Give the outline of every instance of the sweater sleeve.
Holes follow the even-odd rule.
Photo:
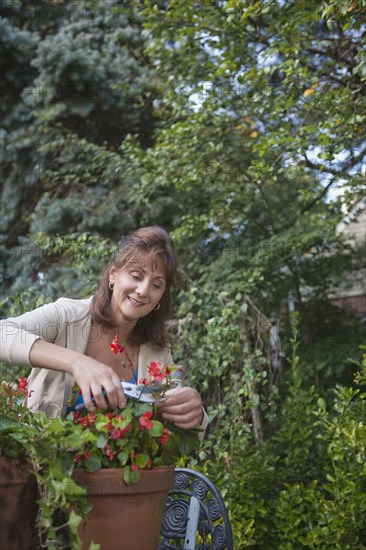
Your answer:
[[[29,355],[34,342],[39,339],[43,339],[49,342],[54,342],[65,323],[64,309],[57,301],[40,307],[32,311],[19,316],[6,319],[0,321],[0,359],[5,362],[17,365],[27,365],[32,366],[29,359]]]

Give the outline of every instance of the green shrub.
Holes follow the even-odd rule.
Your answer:
[[[254,443],[244,400],[241,407],[236,403],[235,412],[223,404],[220,411],[216,411],[216,417],[223,413],[219,430],[209,436],[200,454],[201,461],[193,461],[194,466],[201,469],[214,479],[226,501],[231,519],[235,541],[234,547],[238,550],[251,547],[259,550],[323,549],[366,549],[366,354],[360,364],[353,361],[351,365],[355,373],[353,387],[335,386],[330,405],[313,386],[305,388],[300,377],[301,362],[297,354],[298,336],[295,322],[292,342],[292,380],[285,393],[276,415],[266,423],[265,438],[262,443]]]

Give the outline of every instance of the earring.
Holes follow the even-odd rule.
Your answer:
[[[109,282],[109,285],[108,285],[111,292],[113,292],[114,286],[114,282]]]
[[[153,309],[154,311],[158,311],[160,308],[160,301]]]

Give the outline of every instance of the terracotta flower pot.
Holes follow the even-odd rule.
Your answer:
[[[30,466],[25,462],[12,458],[1,456],[0,459],[0,549],[9,550],[28,550],[30,546],[37,512],[37,500],[38,496],[36,479],[30,472]]]
[[[171,465],[157,468],[150,471],[141,471],[141,476],[138,483],[128,486],[122,481],[122,469],[102,469],[90,474],[82,470],[75,470],[74,477],[77,483],[86,487],[92,507],[88,517],[88,521],[81,526],[80,533],[83,543],[83,550],[86,550],[91,542],[101,544],[101,550],[156,550],[168,491],[174,485],[174,476],[175,466]]]

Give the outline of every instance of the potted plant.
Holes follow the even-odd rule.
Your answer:
[[[182,457],[191,453],[199,445],[198,430],[181,431],[163,420],[155,403],[143,403],[130,399],[125,410],[88,412],[86,411],[70,413],[76,430],[81,429],[80,444],[72,456],[76,466],[74,473],[75,480],[87,489],[92,505],[92,509],[81,533],[85,548],[92,541],[100,544],[102,549],[111,549],[117,547],[121,550],[156,550],[167,493],[173,484],[175,463]],[[140,382],[144,384],[160,384],[166,389],[172,388],[175,366],[162,368],[161,364],[153,362],[148,366],[148,377]]]
[[[20,550],[29,548],[36,516],[37,485],[35,477],[31,472],[31,465],[27,459],[24,447],[17,439],[25,427],[29,413],[23,405],[24,399],[27,391],[25,378],[19,378],[17,382],[11,382],[3,381],[0,386],[0,548]]]
[[[9,550],[28,550],[31,544],[36,548],[61,547],[66,540],[73,548],[82,547],[77,529],[82,517],[72,509],[71,505],[77,506],[78,512],[84,516],[90,509],[84,489],[76,484],[72,476],[74,462],[70,456],[77,437],[71,422],[64,419],[49,419],[42,413],[33,413],[25,405],[25,400],[28,394],[26,378],[18,378],[17,382],[2,381],[0,385],[0,547]],[[60,435],[62,435],[62,444],[60,445]]]
[[[9,498],[15,497],[15,490],[4,483],[4,479],[10,477],[8,467],[0,469],[2,506],[8,510],[8,527],[4,528],[5,517],[1,511],[1,548],[28,549],[38,503],[38,515],[32,542],[35,548],[90,548],[138,550],[156,550],[167,492],[173,484],[175,463],[199,445],[198,430],[182,431],[163,421],[156,404],[130,400],[125,410],[88,412],[84,410],[72,413],[65,418],[49,418],[43,413],[30,412],[23,404],[27,394],[26,379],[21,379],[16,383],[2,382],[0,394],[0,463],[12,465],[12,475],[24,507],[15,502],[9,507]],[[151,363],[148,378],[140,382],[147,384],[157,382],[167,389],[171,387],[174,368],[162,370],[160,363]],[[27,536],[19,542],[20,533],[26,525],[28,526]],[[33,503],[23,497],[27,492]],[[29,513],[29,519],[18,514]],[[28,489],[20,489],[21,484]]]

